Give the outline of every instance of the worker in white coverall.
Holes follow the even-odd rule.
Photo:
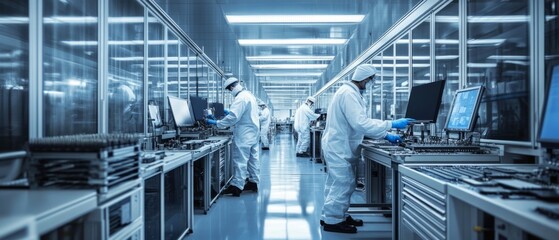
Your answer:
[[[265,103],[261,102],[259,105],[261,110],[260,113],[260,138],[262,145],[262,150],[269,150],[269,141],[268,136],[271,119],[270,118],[270,112]]]
[[[402,129],[406,127],[412,119],[400,119],[393,121],[385,121],[368,118],[366,114],[365,100],[362,95],[367,88],[371,90],[377,70],[370,64],[364,64],[357,67],[350,80],[339,88],[334,95],[328,110],[328,116],[322,140],[322,148],[325,160],[328,164],[328,173],[325,183],[325,200],[322,210],[321,223],[326,231],[349,233],[357,233],[356,226],[363,226],[363,220],[352,218],[348,213],[350,198],[355,189],[356,183],[354,166],[358,163],[361,152],[359,146],[365,136],[376,139],[385,139],[393,143],[402,141],[398,135],[387,133],[392,128]]]
[[[260,128],[259,111],[256,99],[250,92],[242,87],[237,78],[232,77],[226,80],[224,84],[224,88],[230,91],[234,98],[228,111],[226,111],[227,115],[221,120],[206,119],[206,123],[215,125],[219,128],[222,128],[234,126],[233,135],[233,149],[232,158],[234,175],[228,188],[224,190],[223,194],[231,194],[234,196],[239,196],[243,190],[251,190],[257,192],[258,188],[260,168],[259,157],[259,134]],[[248,174],[248,179],[245,178]]]
[[[310,122],[315,120],[321,115],[313,113],[312,106],[315,102],[315,97],[309,96],[304,104],[303,104],[296,110],[294,124],[294,128],[297,132],[298,138],[296,148],[297,153],[296,154],[297,157],[310,157],[310,155],[307,151],[309,147],[310,139]]]

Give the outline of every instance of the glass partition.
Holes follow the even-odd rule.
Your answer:
[[[180,48],[180,74],[179,89],[180,97],[186,99],[188,98],[189,82],[191,81],[192,73],[190,69],[195,63],[196,58],[193,52],[189,50],[187,46],[181,43]]]
[[[370,108],[371,109],[371,113],[370,117],[374,119],[382,119],[382,111],[381,113],[382,105],[382,88],[383,84],[382,84],[384,77],[384,75],[381,71],[381,74],[375,78],[375,83],[372,90],[372,104]],[[372,64],[374,65],[377,70],[382,71],[382,68],[381,68],[383,56],[381,54],[372,58],[371,63]]]
[[[111,0],[109,3],[109,31],[108,35],[109,41],[108,45],[109,53],[108,81],[109,87],[109,101],[108,123],[109,133],[138,133],[143,132],[143,110],[144,48],[144,9],[137,1],[131,0]]]
[[[431,82],[430,75],[430,65],[431,49],[430,45],[431,41],[430,21],[424,21],[412,30],[412,54],[412,86],[420,85]]]
[[[381,89],[382,99],[383,102],[381,104],[382,108],[381,110],[383,113],[382,119],[385,120],[394,118],[394,84],[395,80],[394,75],[395,75],[394,64],[394,46],[392,45],[386,49],[382,53],[382,63],[377,69],[381,71],[381,82],[378,83],[382,85]]]
[[[394,85],[395,101],[394,118],[396,119],[404,117],[407,106],[410,86],[410,79],[409,75],[410,67],[410,62],[409,58],[410,54],[409,50],[410,46],[410,42],[409,35],[407,34],[397,41],[396,40],[394,55],[394,69],[395,87]]]
[[[545,0],[545,35],[544,39],[545,43],[545,58],[547,64],[550,61],[557,61],[559,58],[559,0]],[[546,74],[549,70],[550,65],[549,67],[546,63]]]
[[[208,97],[208,102],[216,102],[218,98],[217,99],[218,90],[217,92],[218,87],[218,83],[217,79],[218,79],[217,75],[213,69],[211,68],[209,68],[208,73],[209,73],[208,78],[208,90],[209,94]]]
[[[435,76],[434,81],[446,80],[445,87],[442,98],[436,125],[436,131],[442,131],[444,127],[453,97],[454,92],[459,88],[459,41],[458,0],[454,0],[440,11],[435,14],[435,62],[434,66]]]
[[[164,106],[166,100],[164,95],[165,81],[164,77],[165,75],[165,44],[167,43],[165,40],[165,26],[149,13],[148,15],[148,49],[147,53],[148,57],[148,73],[147,77],[148,81],[148,104],[158,106],[161,112],[163,112]],[[171,45],[169,45],[169,49],[171,49]],[[170,62],[168,66],[172,66]]]
[[[480,117],[478,121],[478,126],[483,138],[503,140],[522,141],[529,141],[531,132],[529,115],[532,113],[529,94],[530,84],[530,53],[528,0],[512,0],[508,1],[494,0],[469,0],[467,8],[467,86],[475,86],[482,85],[487,88],[479,110]]]
[[[197,88],[196,95],[200,97],[207,98],[209,97],[209,67],[206,63],[202,61],[198,61],[199,65],[197,66],[196,70]]]
[[[43,136],[51,136],[90,133],[97,133],[98,60],[98,18],[97,1],[78,0],[69,2],[54,0],[43,0],[43,7],[43,119]]]
[[[29,46],[29,6],[28,1],[14,0],[5,0],[0,2],[0,18],[7,20],[0,22],[0,40],[0,152],[22,150],[29,137]]]

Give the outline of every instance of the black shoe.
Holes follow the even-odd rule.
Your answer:
[[[359,219],[354,219],[350,216],[348,216],[345,221],[345,223],[355,226],[363,226],[363,220]]]
[[[262,147],[262,150],[269,150],[269,147]]]
[[[297,153],[296,156],[299,157],[311,157],[311,155],[307,153]]]
[[[324,223],[323,227],[324,229],[324,231],[334,232],[347,233],[357,233],[357,230],[355,226],[347,224],[345,221],[342,221],[342,222],[335,224],[330,224]]]
[[[235,186],[231,185],[228,188],[223,191],[223,194],[232,194],[234,196],[239,197],[242,191],[242,190]]]
[[[350,224],[348,225],[359,226],[363,226],[363,221],[360,219],[354,219],[350,216],[348,216],[345,221],[345,223]],[[322,226],[324,225],[324,221],[322,220],[320,220],[320,225]]]
[[[245,185],[244,184],[244,188],[243,191],[250,190],[255,191],[253,192],[258,192],[258,188],[256,183],[248,181],[247,181]]]

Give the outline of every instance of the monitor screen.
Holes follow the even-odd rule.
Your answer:
[[[484,89],[482,86],[481,86],[458,90],[455,94],[447,119],[445,130],[451,131],[468,132],[473,131],[477,117],[477,112],[480,104]]]
[[[208,103],[207,98],[204,98],[192,95],[191,97],[190,95],[190,100],[192,108],[193,113],[196,121],[203,121],[205,116],[204,115],[204,110],[207,109]]]
[[[153,124],[154,122],[155,127],[160,127],[162,126],[162,122],[159,111],[159,106],[155,105],[148,105],[148,107],[149,119],[153,119]]]
[[[184,99],[179,98],[170,96],[168,96],[169,104],[175,123],[176,127],[185,127],[194,126],[195,121],[193,115],[192,110],[188,101]]]
[[[213,108],[213,114],[217,119],[221,118],[225,116],[224,107],[225,106],[221,103],[214,102],[216,103],[210,103],[210,107]]]
[[[557,62],[550,67],[550,71],[547,76],[548,80],[548,84],[547,93],[544,105],[543,112],[541,120],[539,141],[543,147],[554,148],[559,147],[559,125],[556,124],[559,119],[559,62]]]
[[[436,123],[437,118],[444,88],[446,80],[438,81],[417,86],[414,86],[411,91],[406,111],[405,118],[412,118],[416,120],[416,122],[429,123]]]

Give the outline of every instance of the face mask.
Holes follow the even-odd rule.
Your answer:
[[[241,85],[237,85],[232,89],[231,93],[233,97],[237,97],[236,96],[239,92],[243,90],[243,89]]]
[[[361,95],[365,94],[367,92],[365,91],[370,91],[372,89],[373,85],[373,81],[370,81],[366,83],[365,88],[366,89],[359,89]]]

